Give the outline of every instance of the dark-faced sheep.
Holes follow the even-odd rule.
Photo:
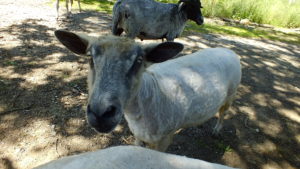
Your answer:
[[[195,21],[199,25],[203,24],[203,17],[200,8],[202,8],[201,4],[199,0],[180,0],[178,4],[161,3],[153,0],[118,0],[115,4],[113,8],[112,34],[120,36],[124,30],[126,32],[126,36],[132,38],[138,37],[143,40],[144,39],[161,39],[165,38],[169,41],[173,41],[175,38],[179,37],[183,30],[188,19]]]

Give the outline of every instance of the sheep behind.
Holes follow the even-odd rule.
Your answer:
[[[104,149],[93,152],[84,153],[67,157],[62,158],[48,163],[35,168],[36,169],[231,169],[233,168],[222,165],[208,162],[201,160],[175,155],[164,153],[159,152],[140,147],[132,146],[118,146]]]

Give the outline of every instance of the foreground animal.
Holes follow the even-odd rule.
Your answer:
[[[221,48],[215,48],[202,50],[195,53],[167,61],[178,54],[183,48],[183,44],[172,42],[167,42],[153,45],[141,46],[133,40],[125,37],[109,36],[104,36],[97,38],[92,38],[61,30],[57,30],[55,34],[59,41],[76,54],[85,54],[89,53],[91,56],[88,80],[89,95],[87,109],[87,120],[91,126],[100,132],[109,132],[113,130],[121,120],[124,113],[130,129],[134,135],[136,140],[136,144],[140,145],[144,142],[148,143],[150,147],[164,152],[171,142],[175,131],[183,127],[195,126],[203,123],[215,115],[219,110],[219,118],[217,124],[214,129],[214,133],[218,133],[222,126],[224,113],[229,107],[232,102],[241,78],[241,68],[239,58],[235,53],[227,49]]]
[[[164,153],[140,147],[132,146],[117,146],[104,149],[93,152],[84,153],[67,157],[62,158],[58,160],[53,161],[43,165],[34,169],[231,169],[233,168],[222,165],[208,162],[196,159],[175,155]]]
[[[188,19],[195,21],[199,25],[203,24],[203,17],[200,8],[202,8],[201,4],[199,0],[180,0],[178,4],[173,4],[163,3],[157,2],[153,0],[118,0],[115,4],[113,8],[112,34],[120,36],[124,30],[128,34],[125,36],[132,38],[139,37],[141,40],[146,39],[161,39],[165,38],[169,41],[172,41],[179,36],[182,32]]]
[[[70,15],[72,9],[73,1],[74,0],[65,0],[67,12],[68,15]],[[56,17],[58,20],[59,16],[59,1],[61,0],[56,0]],[[81,12],[80,0],[76,0],[78,1],[79,11]],[[70,3],[70,9],[69,6],[69,1]]]

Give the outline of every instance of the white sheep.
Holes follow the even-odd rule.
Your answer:
[[[233,51],[223,48],[213,48],[201,50],[197,52],[174,59],[168,60],[179,53],[184,47],[179,43],[169,42],[153,45],[142,46],[131,39],[125,37],[109,36],[104,36],[97,38],[92,38],[61,30],[55,32],[57,38],[69,49],[75,53],[80,54],[91,53],[90,69],[88,77],[89,95],[87,110],[87,117],[89,124],[99,132],[109,132],[115,128],[122,118],[123,112],[130,128],[136,139],[136,145],[140,145],[144,142],[149,144],[150,147],[164,152],[171,142],[174,134],[180,128],[200,125],[214,116],[219,110],[219,118],[217,124],[214,129],[214,133],[218,133],[222,127],[224,116],[224,112],[228,110],[232,102],[241,79],[241,67],[239,58]],[[157,63],[149,67],[150,63]]]
[[[226,166],[201,160],[190,158],[184,156],[174,155],[166,153],[159,152],[144,148],[135,146],[118,146],[104,149],[93,152],[89,152],[62,158],[57,160],[52,161],[43,165],[39,166],[34,169],[233,169],[230,167]]]

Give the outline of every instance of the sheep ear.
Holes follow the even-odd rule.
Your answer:
[[[78,35],[74,33],[63,30],[56,30],[55,33],[55,35],[60,42],[67,48],[71,51],[77,54],[81,54],[79,55],[85,54],[87,53],[87,49],[89,45],[89,43],[88,39]]]
[[[185,4],[185,2],[181,1],[180,2],[178,5],[178,11],[179,13]]]
[[[158,63],[163,62],[170,59],[175,56],[182,51],[184,47],[182,44],[174,42],[164,42],[166,43],[161,43],[147,51],[148,50],[145,50],[146,52],[145,60],[152,63]]]

